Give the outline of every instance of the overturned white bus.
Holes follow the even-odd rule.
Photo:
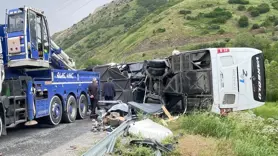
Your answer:
[[[217,113],[224,113],[232,111],[236,111],[250,109],[258,107],[264,104],[266,99],[266,88],[264,62],[263,54],[260,50],[249,48],[210,48],[205,49],[183,52],[172,55],[164,59],[146,61],[142,62],[123,64],[115,66],[98,66],[88,69],[101,73],[101,82],[106,82],[107,77],[111,77],[117,89],[117,94],[116,99],[121,100],[125,102],[130,101],[134,101],[138,103],[162,103],[166,105],[167,109],[173,112],[185,112],[197,109],[205,109]]]

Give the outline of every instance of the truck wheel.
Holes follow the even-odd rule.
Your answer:
[[[63,120],[67,123],[71,123],[75,121],[76,120],[77,112],[77,103],[75,97],[71,95],[69,95],[66,106],[66,109],[64,113],[63,114]]]
[[[50,105],[49,123],[52,125],[58,125],[61,121],[63,112],[62,109],[62,103],[59,97],[58,96],[54,96],[51,100]]]
[[[84,119],[86,115],[88,108],[88,102],[87,97],[83,94],[82,93],[79,99],[78,106],[79,106],[77,117],[79,119]]]
[[[3,132],[3,120],[1,114],[0,117],[0,138]]]

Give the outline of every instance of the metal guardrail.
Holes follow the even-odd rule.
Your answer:
[[[129,118],[107,136],[86,152],[83,156],[104,156],[106,152],[107,153],[111,153],[113,151],[114,147],[115,144],[118,137],[123,134],[125,129],[128,128],[129,124],[133,121],[131,120],[133,119]]]

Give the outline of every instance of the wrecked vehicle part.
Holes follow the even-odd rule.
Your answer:
[[[156,150],[160,150],[159,151],[167,153],[172,151],[172,149],[170,149],[156,141],[157,140],[146,139],[144,140],[134,140],[130,141],[130,145],[141,145],[146,147],[150,147]]]
[[[132,101],[133,102],[128,102],[128,103],[132,108],[143,111],[144,112],[149,114],[153,114],[162,112],[162,104],[153,104],[143,103],[145,104],[141,103],[137,103]]]
[[[128,131],[131,134],[135,135],[139,135],[146,139],[152,139],[157,141],[160,142],[164,139],[168,137],[173,136],[173,135],[172,131],[165,127],[157,123],[156,123],[149,119],[145,119],[145,120],[138,121],[132,124],[130,124],[130,127]]]
[[[86,152],[83,156],[103,156],[107,153],[111,153],[113,152],[116,140],[120,135],[124,134],[127,129],[132,121],[132,120],[133,119],[129,118],[118,127],[115,129],[108,135],[103,139],[101,140],[94,146]]]
[[[94,67],[93,71],[101,71],[101,86],[105,83],[107,78],[111,77],[116,88],[117,95],[115,99],[121,100],[124,102],[133,101],[139,103],[150,103],[165,104],[166,108],[172,112],[183,113],[197,109],[210,109],[212,105],[213,101],[212,78],[212,73],[210,51],[208,50],[198,50],[194,51],[177,54],[164,59],[147,61],[135,63],[121,64],[117,67],[113,66],[100,66]]]
[[[120,111],[128,113],[129,108],[127,104],[125,103],[120,103],[118,104],[117,104],[111,107],[108,111],[109,112],[116,111]]]

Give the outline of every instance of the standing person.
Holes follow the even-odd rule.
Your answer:
[[[98,83],[96,78],[93,78],[91,85],[90,83],[88,88],[89,90],[89,92],[91,104],[91,113],[90,118],[96,118],[96,114],[95,109],[96,109],[99,98],[98,91]]]
[[[116,93],[114,85],[112,82],[112,78],[108,78],[107,82],[103,85],[103,90],[102,88],[103,94],[103,95],[106,101],[110,101],[115,99],[114,98],[116,95]]]

